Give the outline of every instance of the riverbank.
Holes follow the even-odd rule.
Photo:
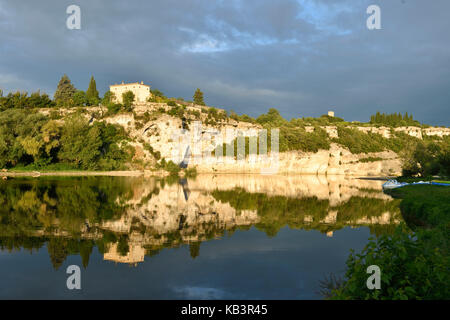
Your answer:
[[[385,192],[395,198],[403,199],[400,205],[400,209],[405,220],[410,228],[414,230],[421,227],[430,228],[434,228],[440,225],[450,225],[450,187],[434,185],[410,185],[400,188],[388,190]]]
[[[0,177],[28,177],[51,176],[109,176],[128,177],[149,176],[164,177],[168,175],[168,172],[161,170],[154,171],[146,170],[136,170],[132,171],[50,171],[46,172],[34,171],[6,171],[0,172]]]
[[[150,170],[138,170],[106,171],[87,171],[79,170],[81,171],[73,170],[49,171],[30,171],[14,170],[10,171],[0,171],[0,177],[28,177],[51,176],[107,176],[130,177],[148,176],[163,177],[170,175],[167,171],[161,170],[152,171]],[[349,175],[342,175],[338,174],[329,176],[342,176],[351,177],[355,179],[377,181],[387,181],[396,177],[361,177]],[[230,175],[234,174],[243,175],[258,175],[261,173],[246,173],[240,172],[234,173],[228,172],[230,173],[221,173],[221,175]],[[298,174],[298,176],[328,176],[327,174]],[[274,175],[288,176],[292,176],[293,174],[276,174]]]
[[[399,299],[403,300],[412,299],[448,299],[450,295],[450,289],[448,285],[450,278],[448,271],[450,267],[449,251],[450,243],[450,187],[431,185],[411,185],[385,192],[393,197],[402,199],[400,209],[408,227],[400,225],[392,236],[382,236],[375,240],[371,240],[360,254],[351,253],[347,261],[347,269],[344,281],[333,288],[328,298],[335,299],[359,299],[392,300]],[[371,290],[366,287],[367,276],[367,268],[372,265],[377,265],[381,271],[381,287],[377,290]]]

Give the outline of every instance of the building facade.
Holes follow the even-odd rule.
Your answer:
[[[130,83],[124,84],[126,83],[111,85],[110,90],[114,95],[114,102],[119,103],[123,103],[122,94],[128,91],[134,92],[135,97],[135,103],[141,103],[146,102],[149,97],[151,97],[150,86],[146,85],[142,81],[139,83]]]

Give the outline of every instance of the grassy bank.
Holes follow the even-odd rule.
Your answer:
[[[421,228],[435,228],[441,225],[450,227],[450,187],[430,185],[418,185],[414,186],[408,186],[396,189],[389,190],[387,193],[396,198],[401,198],[402,200],[400,207],[403,216],[409,227],[414,230]]]
[[[402,198],[400,209],[408,226],[403,225],[398,228],[393,236],[382,236],[377,239],[371,239],[368,244],[360,254],[351,253],[347,261],[347,269],[344,281],[331,288],[328,298],[335,299],[375,299],[379,300],[412,299],[450,299],[450,293],[450,271],[449,247],[450,241],[450,187],[426,185],[416,185],[390,190],[389,194],[396,198]],[[368,277],[367,268],[372,265],[378,265],[381,270],[381,290],[368,290],[366,283]]]

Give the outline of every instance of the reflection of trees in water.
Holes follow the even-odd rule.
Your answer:
[[[95,244],[93,240],[80,239],[85,232],[97,232],[91,226],[106,220],[117,219],[124,213],[125,207],[124,203],[132,194],[126,180],[108,177],[96,178],[84,177],[79,178],[23,179],[14,179],[4,183],[0,183],[0,249],[5,250],[17,250],[21,248],[31,251],[41,248],[47,241],[47,248],[53,265],[56,269],[63,263],[68,255],[80,254],[84,266],[88,265],[90,255]],[[106,236],[105,241],[101,241],[99,248],[104,247],[111,239]],[[122,251],[125,251],[126,246],[121,245]]]
[[[157,254],[163,249],[189,244],[191,258],[199,256],[201,242],[221,237],[226,233],[230,235],[239,230],[248,230],[253,226],[271,236],[275,236],[284,225],[294,229],[314,229],[328,234],[345,226],[368,225],[376,235],[391,231],[394,220],[399,218],[398,200],[373,198],[369,196],[353,196],[347,201],[332,206],[330,200],[313,197],[298,198],[282,196],[273,196],[263,193],[251,193],[239,187],[231,190],[191,191],[185,179],[178,184],[178,179],[162,180],[143,191],[141,189],[149,184],[149,180],[106,177],[85,177],[81,178],[17,179],[0,184],[0,249],[9,251],[23,248],[31,252],[37,250],[47,243],[47,249],[53,265],[57,270],[69,255],[80,255],[86,268],[95,245],[101,254],[110,254],[110,260],[115,260],[114,253],[120,261],[138,262],[143,259],[139,250],[134,250],[137,245],[149,256]],[[181,200],[190,205],[197,205],[195,195],[202,194],[209,203],[209,213],[198,212],[198,219],[186,221],[185,209],[178,209],[177,228],[162,230],[155,227],[151,219],[158,216],[159,211],[147,212],[146,205],[154,199],[168,199],[178,187],[181,191]],[[214,206],[226,205],[238,218],[245,212],[257,212],[256,220],[243,219],[244,223],[224,222]],[[131,225],[126,231],[108,230],[108,223],[121,225],[125,223]],[[384,213],[389,213],[387,221]],[[365,189],[365,194],[372,194]]]
[[[246,210],[256,210],[260,218],[260,222],[256,224],[257,228],[265,232],[270,236],[275,236],[282,227],[287,226],[294,229],[318,230],[324,233],[338,230],[346,226],[354,226],[361,225],[378,226],[374,230],[376,234],[381,233],[383,228],[387,227],[386,232],[394,231],[390,226],[394,219],[398,219],[400,215],[398,200],[382,199],[354,196],[347,201],[335,206],[331,206],[329,200],[320,200],[315,197],[303,198],[294,198],[279,196],[271,196],[261,193],[250,193],[240,188],[227,191],[220,191],[216,190],[212,194],[217,200],[230,203],[232,207],[239,211]],[[370,218],[375,218],[380,217],[384,213],[389,213],[389,217],[391,221],[387,221],[383,224],[372,224]],[[326,219],[330,212],[335,212],[335,219],[327,222]]]

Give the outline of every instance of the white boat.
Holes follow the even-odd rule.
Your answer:
[[[401,187],[408,185],[408,183],[404,182],[398,182],[397,180],[393,179],[391,179],[384,183],[382,186],[383,189],[393,189]]]

